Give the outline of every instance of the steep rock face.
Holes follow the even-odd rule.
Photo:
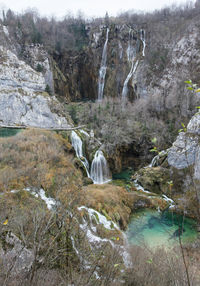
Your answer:
[[[36,45],[32,44],[30,45],[26,45],[23,53],[23,57],[25,60],[33,69],[42,73],[44,77],[46,86],[49,86],[49,89],[52,94],[54,93],[54,84],[52,67],[51,60],[47,52],[44,48],[44,47],[38,44]]]
[[[200,113],[193,116],[189,123],[187,127],[187,131],[180,133],[173,145],[169,150],[168,157],[168,162],[171,170],[172,178],[174,185],[175,196],[179,207],[184,210],[189,214],[199,217],[200,188],[200,124]]]
[[[151,95],[155,100],[153,108],[159,112],[164,109],[170,113],[171,108],[177,108],[177,103],[180,104],[180,99],[183,92],[187,95],[188,93],[183,84],[184,80],[191,78],[198,83],[200,77],[198,76],[200,59],[199,54],[199,32],[197,19],[188,23],[186,18],[185,23],[177,22],[177,30],[173,31],[168,22],[166,27],[163,22],[158,21],[148,26],[144,30],[142,25],[129,26],[125,24],[118,25],[113,23],[108,25],[98,25],[92,24],[87,26],[88,43],[81,51],[67,51],[62,54],[55,54],[54,57],[58,67],[64,76],[59,78],[54,75],[56,80],[56,92],[66,101],[74,101],[86,99],[97,99],[98,89],[98,79],[104,45],[106,40],[107,28],[109,29],[107,48],[107,55],[104,91],[104,96],[121,97],[125,81],[132,67],[132,63],[138,60],[138,64],[127,84],[128,91],[127,95],[130,100]],[[191,117],[192,113],[191,106],[195,100],[193,97],[185,96],[182,103],[181,114]],[[186,110],[191,113],[186,115]],[[159,24],[160,30],[156,29]]]
[[[200,113],[197,113],[197,114],[193,116],[189,123],[187,127],[187,132],[181,132],[177,138],[173,145],[169,150],[168,155],[168,161],[169,165],[177,169],[182,170],[191,166],[193,166],[194,170],[193,174],[195,179],[200,180],[199,164],[200,164],[199,158],[200,146],[200,141],[199,143],[200,135]]]
[[[107,26],[102,25],[98,26],[90,25],[87,28],[89,43],[83,50],[77,52],[73,51],[63,54],[54,54],[54,58],[57,64],[57,67],[54,66],[54,76],[56,80],[55,85],[55,91],[66,101],[74,101],[86,99],[97,99],[98,89],[98,80],[100,67],[104,45],[106,40]],[[109,26],[107,50],[107,57],[104,94],[106,96],[121,97],[124,83],[131,69],[132,63],[139,59],[139,64],[137,68],[139,70],[141,67],[143,57],[142,52],[143,48],[141,39],[140,30],[134,29],[126,25],[119,25],[113,24]],[[136,70],[135,75],[128,80],[129,97],[132,101],[136,96]],[[61,73],[65,76],[60,77],[57,75]],[[140,87],[140,91],[143,92],[144,88]]]
[[[63,116],[59,116],[55,113],[51,111],[51,108],[55,108],[59,109],[59,104],[55,98],[48,95],[45,91],[46,84],[45,79],[41,73],[34,70],[23,61],[19,60],[15,54],[2,46],[0,48],[1,53],[0,72],[0,122],[4,125],[11,125],[16,124],[48,128],[53,127],[68,127],[69,125],[65,117]]]

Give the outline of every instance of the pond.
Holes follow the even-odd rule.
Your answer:
[[[133,173],[133,169],[131,168],[127,168],[129,169],[125,169],[120,172],[121,173],[116,173],[112,175],[112,179],[115,180],[122,180],[126,182],[129,182]]]
[[[12,128],[14,129],[8,128],[0,128],[0,137],[9,137],[14,136],[22,130],[20,129],[16,129]]]
[[[197,232],[195,228],[196,224],[194,220],[182,216],[168,211],[165,211],[161,213],[155,210],[144,209],[136,212],[131,218],[128,229],[126,233],[130,244],[143,246],[144,244],[151,248],[159,246],[164,246],[167,248],[173,247],[179,243],[179,234],[183,244],[194,242],[197,238]]]

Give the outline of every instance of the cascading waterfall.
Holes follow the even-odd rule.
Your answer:
[[[107,47],[109,31],[109,28],[107,28],[106,39],[104,46],[102,55],[101,66],[99,71],[98,86],[98,101],[101,101],[103,99],[103,95],[105,80],[107,65],[106,67],[107,57]]]
[[[82,142],[81,138],[79,137],[75,131],[72,131],[71,135],[71,139],[72,145],[73,146],[76,153],[76,155],[80,160],[84,166],[87,173],[87,175],[90,179],[89,168],[89,164],[87,160],[83,155]]]
[[[139,63],[139,60],[137,60],[134,64],[134,60],[133,59],[131,69],[124,83],[122,93],[122,99],[126,99],[128,92],[128,83],[131,77],[132,77],[136,70]]]
[[[71,135],[71,139],[72,145],[75,151],[77,156],[84,166],[88,177],[91,178],[94,184],[103,184],[109,182],[110,180],[109,176],[110,174],[107,162],[101,150],[98,150],[95,154],[91,167],[91,172],[89,172],[89,164],[87,160],[83,155],[83,146],[81,138],[78,135],[75,131],[72,131]],[[84,130],[80,130],[80,132],[85,134]]]
[[[135,60],[135,56],[134,53],[135,51],[133,45],[131,43],[133,32],[133,31],[130,27],[129,34],[129,38],[127,52],[127,58],[129,62],[132,62],[130,71],[127,76],[124,82],[122,92],[122,98],[124,101],[127,97],[128,91],[128,83],[131,78],[134,74],[136,70],[139,63],[139,60]]]
[[[105,157],[104,156],[102,151],[100,150],[98,150],[95,154],[94,158],[92,162],[91,169],[91,179],[93,180],[94,184],[102,184],[106,183],[110,181],[109,174],[109,170],[107,162]]]
[[[145,50],[146,46],[145,37],[145,32],[146,31],[142,30],[140,32],[140,38],[143,44],[143,49],[142,54],[144,58],[145,56]]]

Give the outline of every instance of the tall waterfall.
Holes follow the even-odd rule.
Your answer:
[[[94,158],[92,162],[91,169],[91,179],[93,180],[94,184],[102,184],[106,183],[110,181],[109,174],[109,170],[107,162],[104,156],[102,151],[100,150],[98,150],[95,154]]]
[[[126,52],[127,54],[127,58],[129,62],[132,62],[134,55],[134,48],[132,44],[131,43],[133,32],[134,31],[130,28],[129,32],[129,36],[128,47]]]
[[[145,56],[145,51],[146,45],[145,36],[145,32],[146,31],[142,30],[140,32],[140,38],[143,44],[143,49],[142,54],[144,58]]]
[[[139,62],[139,61],[138,59],[135,63],[133,59],[131,69],[124,83],[122,93],[122,99],[126,99],[128,92],[128,83],[131,77],[132,77],[136,70]]]
[[[104,46],[102,55],[101,66],[99,71],[98,86],[98,101],[101,101],[103,99],[103,95],[105,80],[107,65],[106,67],[107,57],[107,47],[109,31],[109,28],[107,28],[106,39]]]
[[[76,154],[76,155],[80,160],[84,166],[87,173],[87,176],[90,177],[89,170],[89,164],[87,160],[83,155],[82,142],[81,138],[79,137],[75,131],[72,131],[71,136],[71,140],[73,148],[74,147]]]

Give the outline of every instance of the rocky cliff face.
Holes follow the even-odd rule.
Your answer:
[[[134,25],[118,24],[98,25],[92,24],[87,26],[88,44],[80,51],[70,51],[60,54],[54,54],[54,58],[57,65],[54,69],[55,87],[56,91],[62,99],[68,102],[73,101],[91,99],[97,99],[98,91],[98,79],[104,45],[106,38],[107,27],[109,27],[107,50],[106,75],[105,76],[104,95],[121,98],[124,84],[131,70],[132,62],[138,61],[137,67],[127,83],[127,95],[130,100],[147,96],[152,96],[154,107],[158,112],[165,109],[168,114],[173,107],[183,116],[192,118],[191,117],[195,99],[188,96],[188,92],[184,87],[183,81],[191,77],[197,84],[199,80],[198,74],[200,61],[199,52],[199,21],[194,17],[193,23],[187,19],[181,22],[176,23],[177,27],[170,27],[170,19],[154,22],[146,25]],[[183,92],[187,95],[183,100],[181,100]],[[63,76],[57,76],[62,72]]]
[[[200,187],[200,114],[199,112],[193,116],[187,126],[187,131],[180,133],[170,149],[169,147],[168,151],[167,160],[162,161],[161,166],[145,168],[138,171],[136,177],[143,187],[153,192],[157,192],[158,189],[160,193],[166,194],[174,199],[178,211],[183,211],[185,214],[199,218]]]
[[[177,196],[177,202],[184,210],[185,208],[188,213],[192,213],[198,215],[199,204],[200,200],[200,113],[195,114],[188,124],[186,132],[181,132],[177,138],[173,145],[169,150],[168,157],[168,161],[171,171],[172,177],[174,184],[174,188],[175,192],[179,193]]]
[[[2,125],[23,125],[48,128],[55,127],[68,127],[69,124],[66,118],[61,113],[61,106],[55,97],[49,95],[45,90],[47,83],[49,72],[49,66],[48,59],[44,61],[45,65],[44,70],[45,70],[46,78],[42,73],[35,70],[23,61],[18,58],[16,54],[9,49],[8,41],[5,41],[4,46],[0,46],[0,54],[1,52],[0,61],[0,121]],[[5,27],[1,32],[4,36],[9,37],[8,30],[5,34]],[[37,61],[34,61],[35,66],[39,64]],[[51,110],[55,110],[59,111],[56,113]]]
[[[57,93],[61,95],[63,100],[68,101],[73,101],[89,99],[96,99],[98,92],[98,80],[100,67],[104,45],[106,40],[107,26],[102,25],[96,26],[90,25],[86,27],[89,40],[89,44],[81,52],[71,52],[59,55],[54,54],[54,58],[58,65],[60,70],[65,75],[58,80],[57,81],[59,72],[54,69],[55,73],[56,83],[55,89]],[[140,30],[134,29],[126,25],[117,25],[113,24],[109,26],[107,50],[107,67],[105,79],[105,88],[104,93],[106,96],[121,97],[124,83],[130,71],[132,64],[132,59],[136,60],[138,57],[142,63],[143,55],[142,53],[143,49]],[[136,95],[135,79],[131,78],[128,84],[130,91],[129,98],[133,99]],[[145,92],[143,86],[139,89],[143,93]]]

